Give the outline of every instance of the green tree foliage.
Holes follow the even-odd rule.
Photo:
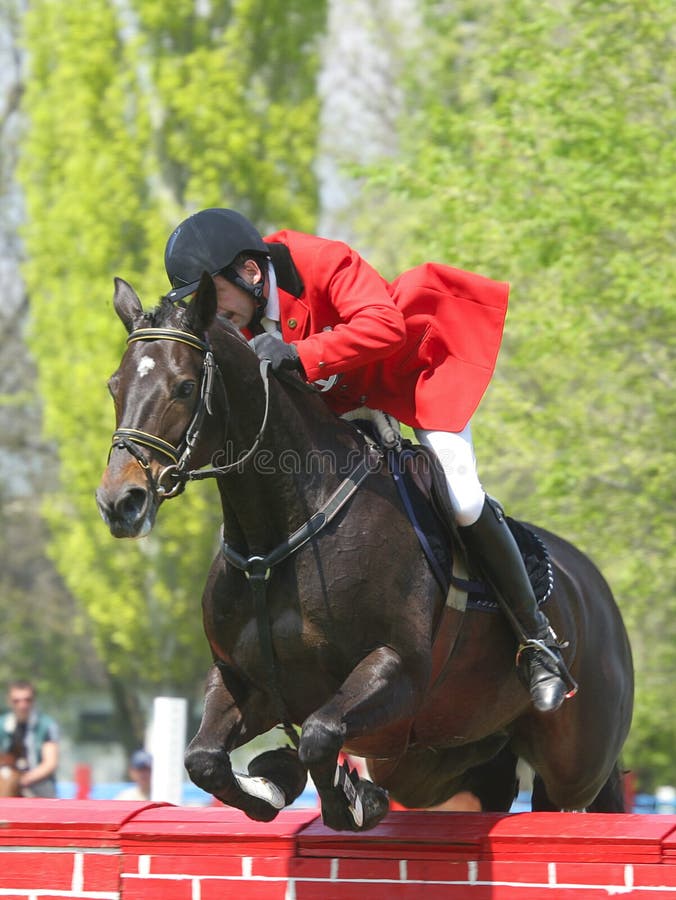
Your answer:
[[[676,151],[673,108],[676,8],[665,0],[610,0],[592,3],[478,0],[453,4],[428,2],[429,27],[423,52],[417,48],[408,81],[409,101],[400,125],[398,155],[371,171],[365,196],[364,231],[379,263],[390,273],[433,257],[513,284],[504,348],[494,383],[475,419],[475,438],[482,480],[513,512],[567,536],[596,560],[612,585],[630,630],[637,673],[637,710],[626,759],[643,777],[644,786],[676,782],[676,727],[672,713],[676,667],[676,594],[674,558],[674,328],[676,315],[673,198],[676,194]]]
[[[20,173],[27,204],[25,275],[31,303],[30,342],[38,367],[46,433],[58,446],[61,479],[44,503],[52,534],[51,555],[69,590],[80,602],[84,622],[93,629],[97,648],[115,682],[150,690],[189,691],[210,663],[202,632],[198,594],[216,545],[218,506],[214,485],[192,486],[178,504],[163,507],[154,536],[135,543],[116,542],[99,519],[92,496],[104,466],[114,419],[104,383],[123,353],[125,332],[112,310],[112,278],[118,274],[132,283],[149,307],[167,287],[162,264],[163,244],[174,225],[197,207],[229,204],[250,213],[263,229],[280,218],[291,227],[312,228],[316,210],[316,188],[312,173],[316,128],[314,37],[323,24],[324,4],[309,0],[264,3],[256,0],[201,5],[183,0],[132,0],[128,2],[36,0],[25,15],[24,41],[31,66],[23,105],[27,123]]]

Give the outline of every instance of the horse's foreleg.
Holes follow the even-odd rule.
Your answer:
[[[397,725],[405,732],[407,720],[412,720],[426,674],[422,669],[414,674],[404,664],[399,654],[389,647],[380,647],[367,656],[350,674],[336,694],[304,722],[299,751],[300,760],[309,770],[320,797],[324,823],[337,830],[363,830],[375,826],[389,809],[387,793],[370,782],[361,780],[336,767],[338,755],[343,745],[366,734]]]
[[[185,763],[189,776],[194,783],[226,804],[240,809],[253,819],[260,821],[271,821],[288,802],[284,789],[258,774],[241,774],[233,772],[229,752],[274,726],[275,720],[262,713],[253,716],[250,711],[253,706],[264,708],[267,702],[261,696],[260,703],[252,704],[250,692],[237,683],[230,673],[214,665],[208,676],[202,720],[198,731],[186,750]],[[233,687],[226,686],[224,676]]]

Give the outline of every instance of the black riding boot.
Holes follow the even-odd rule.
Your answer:
[[[483,569],[485,576],[500,594],[511,613],[512,624],[520,641],[519,652],[517,658],[535,706],[540,711],[552,711],[561,706],[569,689],[561,674],[567,671],[559,650],[555,636],[546,617],[539,608],[517,544],[505,520],[499,505],[487,497],[478,520],[471,525],[459,528],[463,539]]]

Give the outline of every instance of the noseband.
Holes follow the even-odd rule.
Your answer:
[[[269,389],[268,372],[270,364],[269,360],[261,360],[260,367],[265,396],[265,409],[262,423],[251,447],[242,457],[229,464],[205,469],[189,470],[188,465],[206,415],[212,415],[212,400],[215,375],[221,376],[208,343],[188,332],[171,328],[143,328],[132,331],[127,340],[128,345],[140,341],[168,340],[185,344],[204,353],[199,401],[180,445],[176,446],[155,435],[137,429],[120,427],[112,435],[111,451],[117,448],[125,449],[134,457],[145,472],[152,491],[165,499],[169,499],[183,492],[187,480],[195,480],[222,475],[243,464],[253,455],[261,440],[267,423],[269,407]],[[171,460],[171,464],[161,470],[155,482],[152,478],[149,461],[141,448],[148,448],[160,453]],[[165,484],[170,478],[174,482],[169,488]]]

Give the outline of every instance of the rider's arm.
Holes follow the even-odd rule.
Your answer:
[[[406,331],[404,319],[389,293],[387,283],[358,253],[342,242],[322,241],[314,259],[310,278],[305,281],[307,301],[315,318],[325,329],[295,343],[308,380],[312,381],[368,364],[392,354],[404,344]]]

